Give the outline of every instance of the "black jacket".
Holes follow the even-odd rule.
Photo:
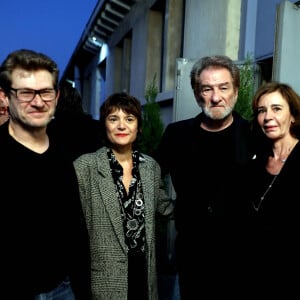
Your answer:
[[[169,124],[165,130],[164,134],[155,156],[160,165],[164,175],[169,174],[176,193],[175,212],[175,223],[177,232],[176,243],[176,258],[182,299],[193,299],[195,295],[209,295],[213,298],[213,293],[220,292],[225,295],[225,288],[230,289],[229,296],[237,288],[243,279],[240,267],[244,267],[247,253],[242,245],[241,237],[245,237],[244,219],[247,209],[247,202],[244,198],[245,191],[241,190],[241,183],[244,177],[247,163],[252,156],[252,146],[249,122],[241,118],[238,114],[234,113],[234,121],[231,126],[219,132],[208,132],[200,128],[202,113],[193,118]]]

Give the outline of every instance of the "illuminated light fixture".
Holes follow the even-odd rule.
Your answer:
[[[66,82],[70,83],[72,86],[72,88],[75,88],[76,84],[74,83],[76,82],[68,79],[66,79]]]
[[[97,39],[94,35],[93,37],[89,37],[89,42],[96,46],[100,48],[103,46],[103,43],[98,40]]]

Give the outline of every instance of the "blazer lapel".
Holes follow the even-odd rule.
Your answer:
[[[106,153],[106,148],[103,147],[104,151],[100,152],[100,156],[98,160],[97,159],[98,165],[98,169],[101,175],[102,175],[99,182],[99,189],[102,196],[103,202],[105,206],[112,225],[114,231],[125,253],[127,253],[127,247],[125,243],[124,235],[123,222],[122,222],[120,206],[118,197],[117,193],[112,177],[108,160]]]

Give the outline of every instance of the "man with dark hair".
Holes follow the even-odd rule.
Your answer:
[[[88,300],[90,295],[89,262],[89,250],[87,230],[80,201],[77,179],[72,162],[65,158],[63,153],[59,147],[47,134],[47,126],[54,115],[59,93],[57,84],[59,73],[56,63],[44,54],[30,50],[22,49],[9,54],[0,67],[0,98],[4,100],[9,109],[10,119],[0,127],[1,185],[2,220],[3,222],[1,240],[4,262],[1,269],[3,273],[2,280],[2,293],[8,299],[34,299]]]

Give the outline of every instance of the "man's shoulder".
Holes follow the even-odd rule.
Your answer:
[[[9,121],[4,123],[0,126],[0,130],[1,134],[8,131],[8,125]]]
[[[199,120],[199,116],[197,116],[192,118],[176,121],[173,122],[168,124],[167,127],[169,129],[184,129],[194,127],[196,124],[198,127],[200,121]]]
[[[6,142],[9,135],[8,132],[8,122],[6,122],[0,126],[0,145],[2,145]]]
[[[195,131],[196,130],[194,129],[199,127],[199,121],[196,116],[196,118],[192,118],[183,120],[176,121],[168,124],[164,132],[162,142],[165,146],[169,147],[175,143],[178,147],[178,143],[182,145],[187,141],[193,139]]]

